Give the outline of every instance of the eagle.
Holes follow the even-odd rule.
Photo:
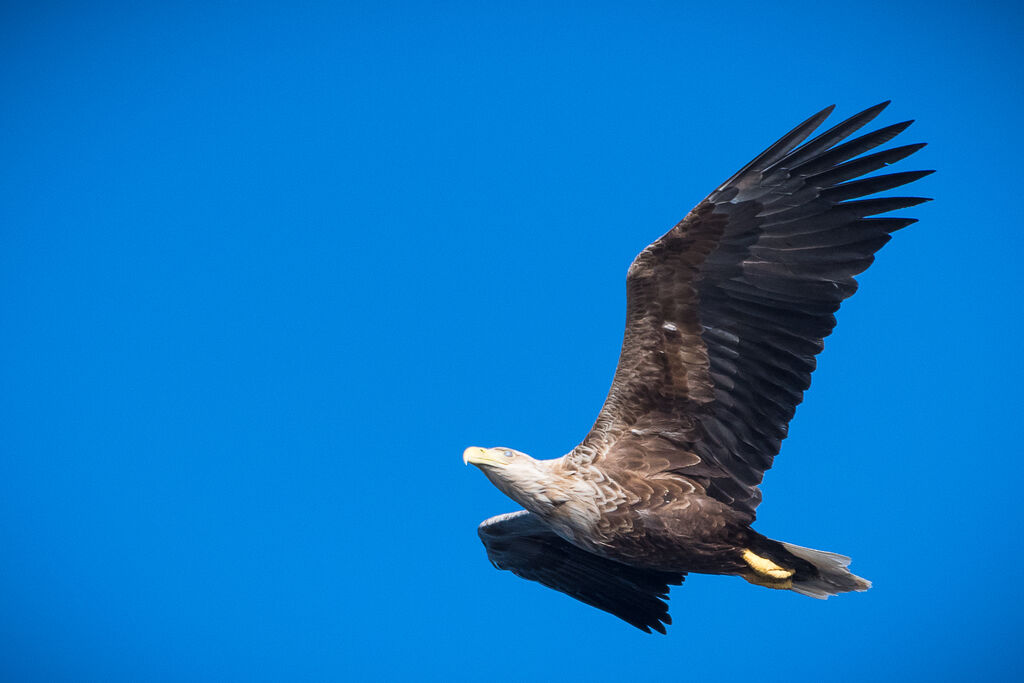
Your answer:
[[[487,519],[477,529],[491,563],[614,615],[642,630],[664,633],[671,620],[666,602],[671,585],[680,585],[688,573],[738,576],[753,584],[819,598],[870,588],[870,582],[849,572],[849,557],[770,539],[751,528],[762,496],[758,487],[785,438],[841,303],[857,290],[856,275],[864,271],[893,233],[917,219],[880,215],[929,201],[921,197],[873,195],[913,182],[933,171],[910,171],[869,175],[922,149],[924,142],[871,152],[908,128],[910,120],[851,137],[890,104],[885,102],[862,111],[808,140],[835,108],[831,105],[795,127],[707,196],[683,220],[641,252],[628,268],[626,326],[618,364],[604,405],[586,438],[566,456],[540,460],[510,448],[466,448],[462,460],[478,467],[495,486],[525,509]]]

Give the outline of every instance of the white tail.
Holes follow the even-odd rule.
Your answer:
[[[849,557],[834,553],[811,549],[787,543],[782,543],[786,550],[793,555],[814,565],[820,574],[816,577],[803,579],[794,578],[791,590],[818,599],[825,599],[836,594],[854,591],[865,591],[871,587],[871,582],[851,573],[847,568],[851,561]]]

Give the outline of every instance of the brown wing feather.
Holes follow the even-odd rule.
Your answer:
[[[518,576],[540,583],[614,615],[648,633],[653,629],[665,634],[665,626],[671,623],[666,602],[671,585],[681,585],[686,574],[637,568],[600,557],[576,547],[559,537],[537,516],[525,510],[490,518],[479,526],[478,533],[486,548],[490,560],[497,568],[511,571]]]
[[[834,311],[857,289],[854,276],[870,266],[875,252],[890,239],[890,233],[912,223],[914,219],[868,217],[927,201],[913,197],[857,199],[919,179],[929,171],[860,177],[907,156],[924,145],[909,145],[859,157],[900,133],[910,122],[900,123],[842,142],[872,119],[889,103],[884,103],[859,113],[798,147],[828,117],[831,107],[811,117],[762,153],[700,203],[680,223],[636,257],[627,274],[627,322],[619,364],[606,402],[588,437],[567,458],[569,465],[603,461],[655,472],[673,470],[696,481],[711,494],[752,517],[761,495],[757,487],[787,434],[788,425],[809,384],[823,340],[835,327]]]

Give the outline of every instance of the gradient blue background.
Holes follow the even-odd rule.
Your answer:
[[[1008,680],[1022,676],[1020,379],[1022,12],[1015,3],[720,3],[383,3],[351,4],[5,4],[0,12],[0,584],[0,679],[14,681],[450,679],[460,680]],[[624,275],[629,261],[715,186],[791,126],[833,101],[843,117],[889,97],[895,100],[878,124],[919,119],[899,141],[932,143],[900,169],[938,168],[914,190],[938,201],[903,212],[922,221],[895,237],[847,304],[764,492],[758,528],[769,536],[853,555],[855,571],[876,582],[870,593],[821,602],[720,577],[694,576],[672,594],[674,625],[667,637],[646,635],[605,614],[489,566],[474,529],[481,519],[516,507],[459,458],[466,445],[509,445],[543,458],[561,455],[582,438],[602,403],[617,357],[624,311]]]

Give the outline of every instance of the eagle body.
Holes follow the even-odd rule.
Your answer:
[[[576,471],[570,479],[587,482],[591,485],[574,487],[574,491],[590,491],[594,497],[588,498],[586,493],[552,509],[540,518],[562,538],[582,548],[612,560],[629,563],[635,566],[666,571],[732,574],[742,568],[735,548],[744,542],[746,526],[732,508],[706,495],[685,478],[669,473],[647,478],[626,470],[605,471],[598,467],[587,467]]]
[[[576,547],[614,561],[648,569],[679,573],[738,574],[748,567],[742,559],[742,550],[754,547],[785,556],[781,546],[752,530],[742,515],[728,505],[708,495],[697,485],[685,477],[667,471],[648,478],[626,469],[605,470],[597,466],[569,467],[560,459],[539,462],[550,467],[552,475],[532,479],[535,494],[514,488],[506,493],[532,513],[557,536]]]
[[[636,257],[628,271],[626,325],[619,361],[605,404],[584,441],[562,458],[536,459],[513,449],[471,447],[462,456],[525,510],[490,518],[478,530],[493,564],[613,614],[642,630],[666,632],[668,591],[690,572],[740,576],[752,584],[821,598],[871,587],[869,582],[851,573],[845,556],[769,539],[752,529],[761,496],[759,485],[778,452],[842,302],[857,290],[855,276],[867,268],[892,234],[915,220],[878,215],[928,201],[917,197],[873,195],[918,180],[931,170],[868,175],[913,154],[923,143],[872,151],[910,126],[909,120],[851,138],[887,106],[888,101],[853,116],[807,140],[832,111],[832,106],[807,119],[751,161]]]

